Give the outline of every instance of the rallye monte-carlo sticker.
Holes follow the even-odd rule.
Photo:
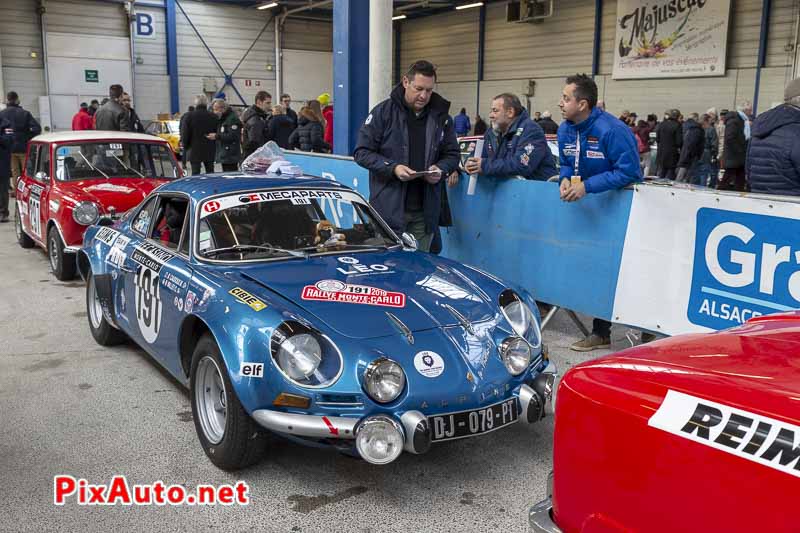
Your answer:
[[[200,217],[204,218],[218,211],[239,206],[267,202],[288,200],[297,205],[305,205],[310,204],[311,200],[341,200],[360,203],[364,201],[356,194],[344,191],[296,189],[284,190],[266,191],[242,194],[238,193],[209,200],[203,203],[200,212]]]
[[[669,389],[660,407],[649,420],[648,425],[670,433],[785,473],[800,478],[800,448],[795,444],[800,436],[800,427],[798,426]]]
[[[322,280],[313,285],[304,286],[301,295],[302,300],[323,301],[381,306],[400,308],[405,307],[406,295],[402,293],[386,291],[375,287],[360,285],[347,284],[337,280]]]
[[[176,256],[172,253],[151,243],[145,242],[136,245],[130,258],[139,264],[136,274],[135,283],[135,301],[136,319],[143,337],[149,343],[154,343],[158,336],[162,313],[162,303],[160,289],[159,276],[163,265]]]

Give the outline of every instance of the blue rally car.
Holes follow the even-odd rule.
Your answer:
[[[196,430],[205,454],[221,469],[236,469],[255,462],[265,447],[267,430],[305,444],[330,446],[375,464],[388,464],[405,451],[422,455],[435,443],[487,433],[517,422],[532,424],[551,412],[555,369],[543,348],[537,308],[528,293],[474,268],[418,251],[412,235],[397,236],[358,193],[328,178],[228,174],[186,178],[164,185],[116,222],[106,219],[87,230],[77,264],[87,282],[86,303],[92,336],[104,346],[132,339],[189,389]]]

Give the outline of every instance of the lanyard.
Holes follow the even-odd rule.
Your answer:
[[[581,146],[580,148],[580,132],[577,132],[576,143],[576,151],[574,163],[574,176],[580,176],[579,168],[580,160],[579,162]]]

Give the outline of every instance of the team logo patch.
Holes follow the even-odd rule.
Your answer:
[[[359,304],[401,308],[405,306],[406,298],[404,293],[386,291],[375,287],[360,285],[346,284],[337,280],[322,280],[314,285],[304,286],[300,297],[304,300]]]
[[[590,159],[605,159],[605,155],[601,152],[599,151],[587,150],[586,153],[586,157]]]
[[[266,308],[267,304],[245,290],[238,287],[235,287],[228,292],[238,300],[247,305],[256,311],[260,311]]]
[[[530,159],[528,154],[523,154],[520,158],[520,162],[524,165],[528,165]]]
[[[442,374],[445,368],[445,363],[441,356],[435,352],[429,351],[421,351],[416,354],[414,360],[414,364],[417,371],[426,378],[435,378]]]
[[[800,478],[800,448],[796,445],[800,432],[800,427],[722,404],[674,391],[669,389],[658,411],[648,420],[648,425],[678,436],[785,473]]]

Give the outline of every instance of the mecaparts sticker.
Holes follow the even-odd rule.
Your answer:
[[[426,378],[435,378],[443,373],[445,366],[444,361],[440,355],[435,352],[429,351],[421,351],[416,354],[414,360],[414,364],[417,371]]]
[[[406,298],[405,294],[397,292],[392,292],[370,286],[347,284],[337,280],[321,280],[314,285],[304,286],[300,297],[304,300],[359,304],[401,308],[405,306]]]
[[[798,426],[690,395],[669,390],[658,410],[648,421],[647,425],[785,473],[800,478],[800,426]]]
[[[345,201],[363,203],[358,195],[347,191],[293,189],[289,190],[277,190],[234,194],[206,201],[202,206],[199,217],[204,218],[213,213],[223,209],[245,205],[250,205],[265,202],[281,201],[288,200],[297,205],[308,205],[313,200]]]

